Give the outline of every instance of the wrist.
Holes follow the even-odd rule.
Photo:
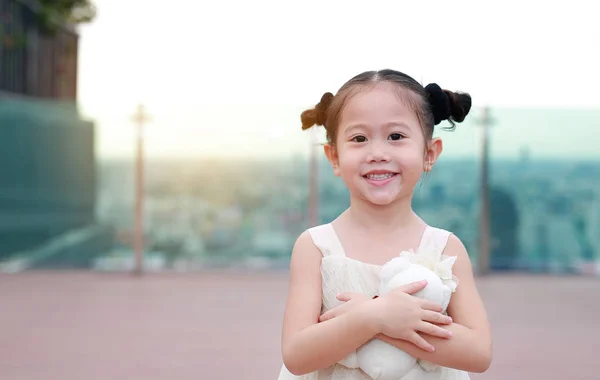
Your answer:
[[[382,314],[381,309],[382,299],[378,298],[378,296],[374,296],[373,298],[363,303],[363,311],[364,309],[363,318],[365,319],[365,323],[373,334],[374,335],[381,334],[383,330],[383,323],[381,317]]]

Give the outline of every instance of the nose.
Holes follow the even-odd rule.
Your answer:
[[[369,151],[367,157],[367,162],[371,163],[384,162],[390,162],[390,155],[388,151],[389,145],[375,141],[369,144]]]

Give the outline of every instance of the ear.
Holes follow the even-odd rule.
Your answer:
[[[324,151],[326,156],[331,164],[333,169],[336,176],[340,176],[339,163],[339,158],[337,150],[331,143],[327,143],[324,147]]]
[[[432,170],[433,166],[441,154],[443,149],[442,139],[438,138],[432,138],[427,145],[427,150],[425,154],[424,161],[424,171],[428,172]]]

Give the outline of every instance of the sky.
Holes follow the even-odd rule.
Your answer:
[[[473,98],[474,112],[470,117],[474,126],[480,108],[600,109],[600,56],[594,47],[600,45],[600,26],[593,1],[546,2],[538,1],[319,1],[305,0],[293,3],[280,1],[94,0],[99,14],[93,23],[80,27],[79,78],[79,105],[84,116],[97,122],[97,153],[100,158],[130,158],[134,155],[135,129],[131,119],[138,103],[144,103],[152,119],[145,128],[146,154],[152,158],[221,156],[236,157],[281,157],[309,152],[309,134],[300,130],[300,112],[315,105],[325,91],[335,92],[350,77],[367,70],[390,68],[405,72],[424,84],[435,82],[448,89],[469,92]],[[501,156],[515,155],[523,145],[533,145],[533,155],[550,156],[558,151],[565,155],[600,157],[589,136],[592,132],[589,120],[574,134],[564,129],[518,128],[517,134],[498,128],[493,131],[492,151]],[[478,151],[478,128],[466,127],[441,137],[449,139],[444,154],[451,156],[475,156]],[[530,121],[520,118],[519,125]]]

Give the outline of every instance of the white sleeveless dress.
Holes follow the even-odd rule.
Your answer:
[[[321,265],[322,287],[322,307],[321,314],[342,304],[335,295],[345,292],[354,292],[364,294],[371,297],[377,294],[379,289],[381,266],[366,263],[347,257],[332,224],[324,224],[308,230],[315,245],[321,252],[323,256]],[[373,380],[355,365],[357,353],[353,352],[341,361],[327,368],[300,376],[294,376],[283,365],[277,380]],[[429,253],[434,252],[441,259],[443,251],[451,234],[447,231],[427,226],[423,235],[416,254],[425,251]],[[434,372],[428,373],[424,380],[469,380],[468,372],[444,367],[440,367]]]

